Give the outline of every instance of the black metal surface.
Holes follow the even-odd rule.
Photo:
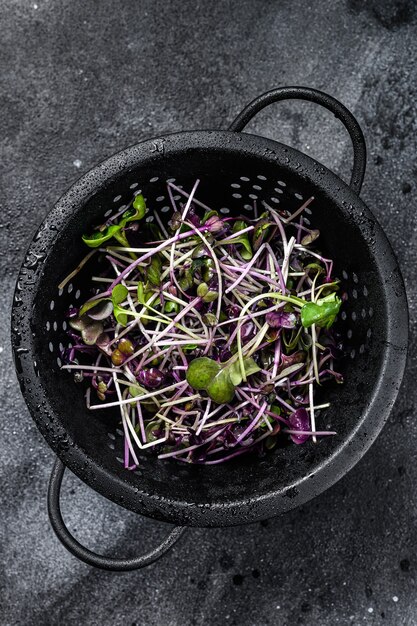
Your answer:
[[[230,131],[241,132],[254,116],[263,109],[274,103],[289,100],[304,100],[319,104],[334,114],[336,118],[340,119],[349,133],[353,147],[353,164],[350,185],[355,193],[359,195],[361,190],[366,168],[366,143],[361,128],[354,116],[345,106],[332,96],[319,90],[297,86],[277,88],[260,95],[247,105],[229,126]]]
[[[43,435],[65,464],[94,489],[135,512],[183,525],[215,526],[248,523],[282,513],[305,502],[331,485],[358,461],[378,434],[395,399],[405,363],[407,336],[407,314],[402,280],[389,244],[374,217],[352,190],[336,176],[309,157],[279,143],[256,136],[224,131],[196,131],[176,134],[144,142],[121,152],[92,170],[70,189],[50,214],[31,244],[20,274],[13,311],[12,333],[19,381],[31,412]],[[328,396],[333,405],[325,417],[339,435],[318,445],[290,446],[281,455],[273,454],[261,460],[240,462],[209,468],[188,466],[146,458],[140,476],[124,471],[105,444],[109,425],[105,420],[88,417],[82,393],[60,371],[53,351],[44,340],[45,324],[52,311],[59,323],[72,298],[68,292],[57,298],[57,284],[80,259],[82,250],[81,235],[90,225],[100,219],[114,196],[125,198],[131,182],[139,180],[151,207],[163,190],[166,179],[172,176],[187,187],[197,177],[202,178],[200,198],[208,204],[224,201],[227,192],[230,211],[240,210],[242,201],[230,194],[230,183],[244,173],[262,172],[266,181],[262,194],[268,199],[277,178],[285,182],[285,202],[299,202],[293,194],[314,195],[317,206],[313,222],[322,230],[323,250],[336,260],[336,272],[347,271],[346,290],[366,287],[367,291],[351,299],[347,307],[348,317],[357,320],[357,328],[350,342],[350,348],[357,357],[345,364],[346,384]],[[367,340],[368,322],[359,315],[365,304],[372,317],[372,337]],[[74,282],[74,289],[82,289],[87,270],[82,270]],[[59,326],[54,343],[66,335]]]
[[[354,626],[365,625],[412,626],[417,612],[416,582],[417,526],[415,450],[417,446],[416,394],[417,358],[416,169],[417,36],[416,7],[412,1],[280,2],[244,0],[238,3],[144,0],[140,3],[86,2],[64,0],[52,3],[35,0],[37,9],[30,3],[2,2],[1,145],[0,282],[3,296],[0,302],[0,379],[2,406],[0,449],[0,576],[0,621],[9,626],[70,624],[135,626],[225,626]],[[100,159],[140,139],[187,128],[218,128],[235,115],[243,103],[275,84],[307,84],[332,93],[355,113],[364,130],[370,157],[362,196],[388,234],[405,278],[411,314],[409,359],[404,382],[391,417],[373,446],[351,472],[325,493],[295,510],[266,522],[230,528],[194,529],[165,557],[149,568],[121,576],[95,570],[76,560],[60,545],[49,524],[45,501],[48,479],[55,456],[30,417],[16,381],[9,342],[9,315],[15,279],[31,235],[64,190]],[[99,551],[108,544],[108,553],[133,555],[157,542],[164,532],[157,523],[124,510],[90,489],[69,471],[63,480],[63,515],[70,529],[85,544]],[[325,111],[316,113],[312,105],[296,102],[273,106],[257,117],[248,131],[277,138],[319,159],[348,180],[352,149],[342,127]]]

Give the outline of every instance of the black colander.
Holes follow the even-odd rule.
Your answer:
[[[87,563],[109,569],[134,569],[154,561],[176,541],[185,526],[223,526],[252,522],[276,515],[303,503],[332,485],[360,459],[378,434],[396,398],[405,365],[407,341],[407,307],[402,277],[388,240],[370,211],[358,197],[365,171],[365,144],[360,127],[350,112],[334,98],[309,88],[292,87],[273,90],[254,100],[226,130],[182,132],[144,141],[111,157],[83,176],[61,199],[42,224],[29,247],[18,277],[12,314],[12,339],[17,373],[22,392],[36,424],[58,457],[52,475],[48,499],[51,522],[57,535],[67,548]],[[313,195],[311,222],[321,231],[320,244],[324,253],[335,260],[335,275],[340,277],[348,297],[338,323],[344,338],[345,356],[341,365],[346,383],[324,392],[332,405],[320,419],[338,435],[313,442],[281,448],[260,459],[240,458],[228,464],[203,467],[166,461],[143,455],[139,469],[129,473],[122,465],[122,439],[115,414],[87,411],[83,391],[61,367],[61,352],[68,344],[65,311],[86,299],[91,269],[88,264],[62,291],[56,287],[86,253],[80,236],[112,212],[127,204],[135,193],[142,191],[150,208],[146,220],[152,221],[156,211],[163,221],[169,217],[166,183],[170,178],[189,191],[197,178],[201,180],[198,198],[224,214],[252,214],[254,200],[290,210],[298,208],[302,200]],[[98,556],[80,545],[67,531],[59,509],[59,494],[64,464],[93,489],[132,511],[179,525],[159,547],[139,558],[125,560]],[[313,159],[285,145],[241,131],[256,112],[272,102],[293,98],[313,101],[332,111],[346,126],[354,147],[354,165],[350,186]]]

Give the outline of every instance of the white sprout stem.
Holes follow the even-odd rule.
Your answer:
[[[164,437],[160,438],[148,443],[142,444],[131,422],[129,417],[126,416],[127,425],[136,443],[141,450],[157,445],[166,441],[168,437],[168,425],[166,426],[165,435]]]
[[[211,406],[211,399],[209,398],[207,402],[206,408],[199,425],[197,429],[196,433],[197,437],[201,432],[202,428],[203,428],[208,417]]]
[[[170,258],[169,273],[172,279],[179,291],[182,291],[180,286],[175,275],[175,270],[174,260],[176,243],[174,239],[171,245],[170,252]],[[184,222],[187,214],[189,210],[195,193],[197,188],[200,181],[197,180],[194,185],[192,190],[188,197],[186,204],[181,217],[181,223],[177,230],[176,234],[179,235],[181,226]]]
[[[189,195],[185,206],[181,217],[183,222],[185,219],[191,206],[194,197],[200,181],[201,180],[197,179]]]
[[[184,453],[189,452],[211,441],[217,437],[217,436],[223,432],[224,428],[220,429],[211,435],[206,439],[205,438],[204,444],[197,444],[171,452],[158,455],[159,459],[167,458],[184,454]]]
[[[277,226],[280,233],[283,245],[284,250],[284,252],[287,247],[288,244],[284,228],[283,229],[282,219],[274,209],[264,201],[263,204],[270,212]]]
[[[104,253],[109,254],[113,257],[122,261],[123,261],[129,265],[132,261],[132,258],[121,254],[120,253],[117,248],[114,248],[110,250],[107,248],[100,248],[99,250]],[[139,267],[146,266],[146,264],[144,263],[140,263],[136,266]]]
[[[161,404],[161,408],[165,408],[174,406],[180,404],[186,403],[195,399],[200,398],[200,394],[194,394],[192,395],[167,402],[165,402]]]
[[[246,350],[248,346],[250,346],[250,348],[248,352],[246,352],[245,356],[248,357],[255,353],[262,341],[269,329],[269,327],[268,323],[265,323],[262,327],[260,331],[254,339],[253,341],[254,341],[253,345],[250,345],[250,341],[245,347]]]
[[[175,296],[164,290],[163,289],[162,293],[166,299],[172,300],[173,302],[186,306],[187,304],[185,301]],[[196,316],[204,330],[206,335],[207,335],[207,328],[202,319],[201,315],[198,310],[193,307],[191,310]]]
[[[139,425],[143,441],[145,444],[147,441],[145,427],[144,421],[143,418],[142,410],[141,406],[139,402],[137,402],[136,405],[137,412]]]
[[[199,342],[204,342],[207,340],[202,340],[199,336],[190,330],[179,324],[179,321],[175,321],[168,317],[164,316],[168,319],[157,320],[161,322],[161,323],[168,324],[168,328],[172,328],[175,326],[184,331],[191,338],[186,342],[180,345],[185,345],[191,341],[194,343]],[[170,345],[170,342],[158,341],[158,335],[154,335],[152,340],[146,345],[141,348],[134,353],[125,360],[125,364],[136,358],[142,354],[150,350],[152,347],[160,345]],[[149,316],[143,315],[142,317],[149,319],[155,319]],[[159,337],[163,336],[162,332]],[[179,314],[176,316],[180,315],[180,320],[182,316]],[[152,307],[147,307],[153,310]],[[130,312],[125,312],[128,314]],[[162,315],[164,314],[158,313]]]
[[[170,182],[169,181],[168,186],[168,187],[173,189],[184,196],[185,197],[189,197],[189,194],[186,192],[181,188]],[[198,206],[199,206],[207,211],[211,211],[210,207],[209,207],[194,197],[193,202]]]
[[[316,427],[315,423],[314,402],[314,396],[313,385],[311,382],[309,385],[309,391],[310,413],[310,417],[311,431],[315,433]],[[317,439],[315,435],[314,434],[312,438],[314,443],[317,443]]]
[[[191,249],[185,253],[180,257],[173,262],[173,266],[174,268],[178,265],[179,265],[192,256],[194,249]],[[170,275],[171,263],[170,266],[165,269],[164,271],[161,275],[161,281],[165,280]]]
[[[241,235],[251,231],[255,229],[253,225],[250,226],[245,228],[238,231],[219,241],[219,244],[223,244],[228,243]]]
[[[129,450],[136,465],[139,465],[139,463],[134,450],[130,439],[128,430],[127,426],[127,422],[129,422],[129,419],[125,413],[122,406],[120,404],[120,410],[125,437],[128,445]],[[113,373],[113,378],[116,390],[120,402],[121,404],[122,399],[122,395],[120,389],[115,373]]]
[[[174,346],[189,345],[190,343],[198,345],[204,345],[207,343],[207,339],[203,338],[205,339],[191,339],[176,341],[178,340],[172,340],[168,341],[164,339],[159,340],[154,342],[153,345],[157,347],[162,346]]]
[[[265,245],[262,245],[255,254],[251,260],[246,266],[243,270],[238,278],[225,290],[225,295],[231,291],[246,277],[248,273],[265,249]]]
[[[263,316],[268,313],[276,311],[278,306],[281,304],[277,304],[260,311],[248,314],[247,317],[252,320],[254,318],[258,317]],[[242,318],[238,317],[234,317],[218,324],[216,328],[221,327],[225,325],[230,325],[231,323],[239,321]],[[283,306],[285,306],[285,303],[282,303]],[[259,326],[258,325],[259,329],[261,328],[260,324]]]
[[[317,340],[316,325],[312,324],[311,328],[312,344],[312,348],[313,368],[315,376],[317,383],[320,383],[319,376],[317,356]],[[318,273],[317,273],[314,278],[311,285],[311,302],[316,302],[315,293],[315,284],[317,279]]]
[[[330,403],[324,403],[322,404],[313,406],[313,409],[314,411],[330,407]],[[311,407],[309,406],[310,407],[306,407],[306,409],[308,412],[311,411]]]
[[[123,372],[125,375],[130,381],[130,383],[135,384],[137,384],[136,378],[127,365],[123,365]]]
[[[239,317],[237,337],[237,341],[238,355],[240,366],[242,378],[243,381],[246,381],[246,376],[245,369],[243,361],[244,357],[243,357],[241,337],[241,329],[245,315],[251,306],[261,299],[276,299],[281,300],[285,302],[290,302],[296,306],[300,306],[300,304],[290,297],[282,294],[273,292],[258,295],[251,299],[248,303],[244,305],[242,309]]]
[[[119,339],[131,331],[133,327],[140,324],[140,318],[136,318],[126,326],[126,328],[121,331],[118,336]],[[149,306],[149,304],[153,302],[158,298],[158,294],[153,294],[148,301],[147,305]],[[139,310],[139,315],[146,312],[147,308],[146,306],[143,306],[141,310],[140,312]],[[109,347],[110,346],[116,341],[116,337],[109,343]]]
[[[118,406],[122,404],[128,404],[135,401],[139,401],[140,402],[149,398],[154,398],[154,397],[175,389],[184,384],[184,381],[173,384],[161,389],[155,391],[125,399],[117,402],[102,403],[98,405],[91,405],[90,408],[92,410],[107,408]]]
[[[284,258],[282,266],[282,275],[284,280],[285,286],[287,281],[289,269],[289,265],[290,257],[292,253],[295,242],[295,238],[291,237],[285,250]]]
[[[165,248],[169,248],[175,238],[176,240],[176,252],[178,255],[180,248],[195,247],[195,242],[191,241],[184,241],[184,239],[189,237],[193,234],[189,232],[185,233],[181,233],[179,238],[173,235],[170,239],[161,241],[157,249],[148,247],[144,248],[120,246],[107,246],[104,250],[112,254],[114,250],[118,251],[133,252],[146,254],[149,253],[144,261],[154,254],[159,253],[165,254]],[[136,267],[139,265],[146,265],[141,258],[140,263],[136,263]],[[129,258],[129,263],[133,261]]]
[[[82,268],[87,262],[97,251],[98,250],[92,250],[85,256],[73,271],[69,274],[67,276],[58,286],[58,290],[62,290],[70,281]]]
[[[152,345],[156,346],[161,345],[162,339],[171,329],[175,327],[184,316],[194,307],[196,303],[200,301],[200,297],[197,297],[192,301],[179,313],[175,317],[166,327],[164,330],[155,335],[152,341]],[[190,332],[191,336],[195,337],[195,341],[206,341],[197,339],[198,336]],[[189,337],[185,342],[181,342],[181,345],[185,345],[190,342]],[[133,359],[133,354],[132,356],[129,360]],[[145,347],[150,347],[149,345]]]
[[[157,222],[159,227],[161,230],[163,235],[168,239],[169,237],[168,233],[160,218],[158,214],[158,211],[154,211],[154,216]]]
[[[271,382],[274,380],[277,375],[277,372],[278,368],[281,358],[281,341],[277,341],[275,346],[274,355],[274,360],[273,367],[271,375]]]
[[[134,261],[133,261],[131,265],[124,269],[121,273],[118,278],[113,281],[112,285],[115,286],[119,283],[121,279],[120,277],[124,278],[130,274],[141,263],[149,258],[181,240],[190,237],[191,233],[188,231],[184,233],[178,233],[171,238],[172,239],[162,241],[156,248],[153,248]],[[102,294],[97,294],[97,296],[93,296],[89,301],[93,301],[102,297]],[[129,248],[129,250],[135,251],[134,250]],[[124,249],[128,250],[128,248]]]
[[[61,365],[61,369],[70,370],[82,370],[98,372],[102,371],[112,373],[114,372],[119,373],[124,373],[120,368],[114,367],[92,366],[80,364]]]

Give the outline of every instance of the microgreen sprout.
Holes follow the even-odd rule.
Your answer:
[[[134,469],[140,461],[139,451],[149,450],[164,458],[208,465],[225,462],[247,453],[264,453],[292,442],[300,444],[334,432],[315,428],[328,404],[315,404],[314,391],[327,380],[343,383],[343,377],[335,368],[341,340],[334,325],[342,303],[338,281],[333,274],[333,262],[315,248],[321,231],[305,226],[304,211],[315,199],[310,198],[293,213],[273,208],[264,202],[260,217],[226,217],[197,198],[198,180],[189,191],[168,182],[167,188],[172,210],[164,220],[161,212],[153,222],[143,220],[148,210],[143,195],[137,194],[130,204],[81,239],[92,249],[60,286],[72,279],[94,254],[96,262],[89,299],[67,313],[72,346],[64,351],[65,366],[79,384],[88,386],[86,394],[89,410],[109,409],[121,422],[125,439],[125,468]]]

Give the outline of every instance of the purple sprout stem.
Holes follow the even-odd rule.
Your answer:
[[[301,214],[300,218],[299,223],[297,227],[297,230],[296,243],[299,244],[301,240],[301,233],[303,228],[303,217]]]
[[[264,414],[267,406],[267,402],[263,402],[263,403],[260,407],[258,412],[255,417],[249,425],[244,431],[244,432],[237,438],[235,446],[236,445],[242,441],[254,428]]]
[[[143,417],[141,406],[139,401],[135,404],[137,404],[137,412],[139,425],[142,438],[142,441],[144,444],[147,443],[147,439],[146,434]]]
[[[205,441],[200,444],[197,444],[171,452],[158,455],[158,459],[168,458],[184,454],[192,451],[206,444],[213,440],[225,430],[226,426],[221,428],[211,435],[205,439]]]

